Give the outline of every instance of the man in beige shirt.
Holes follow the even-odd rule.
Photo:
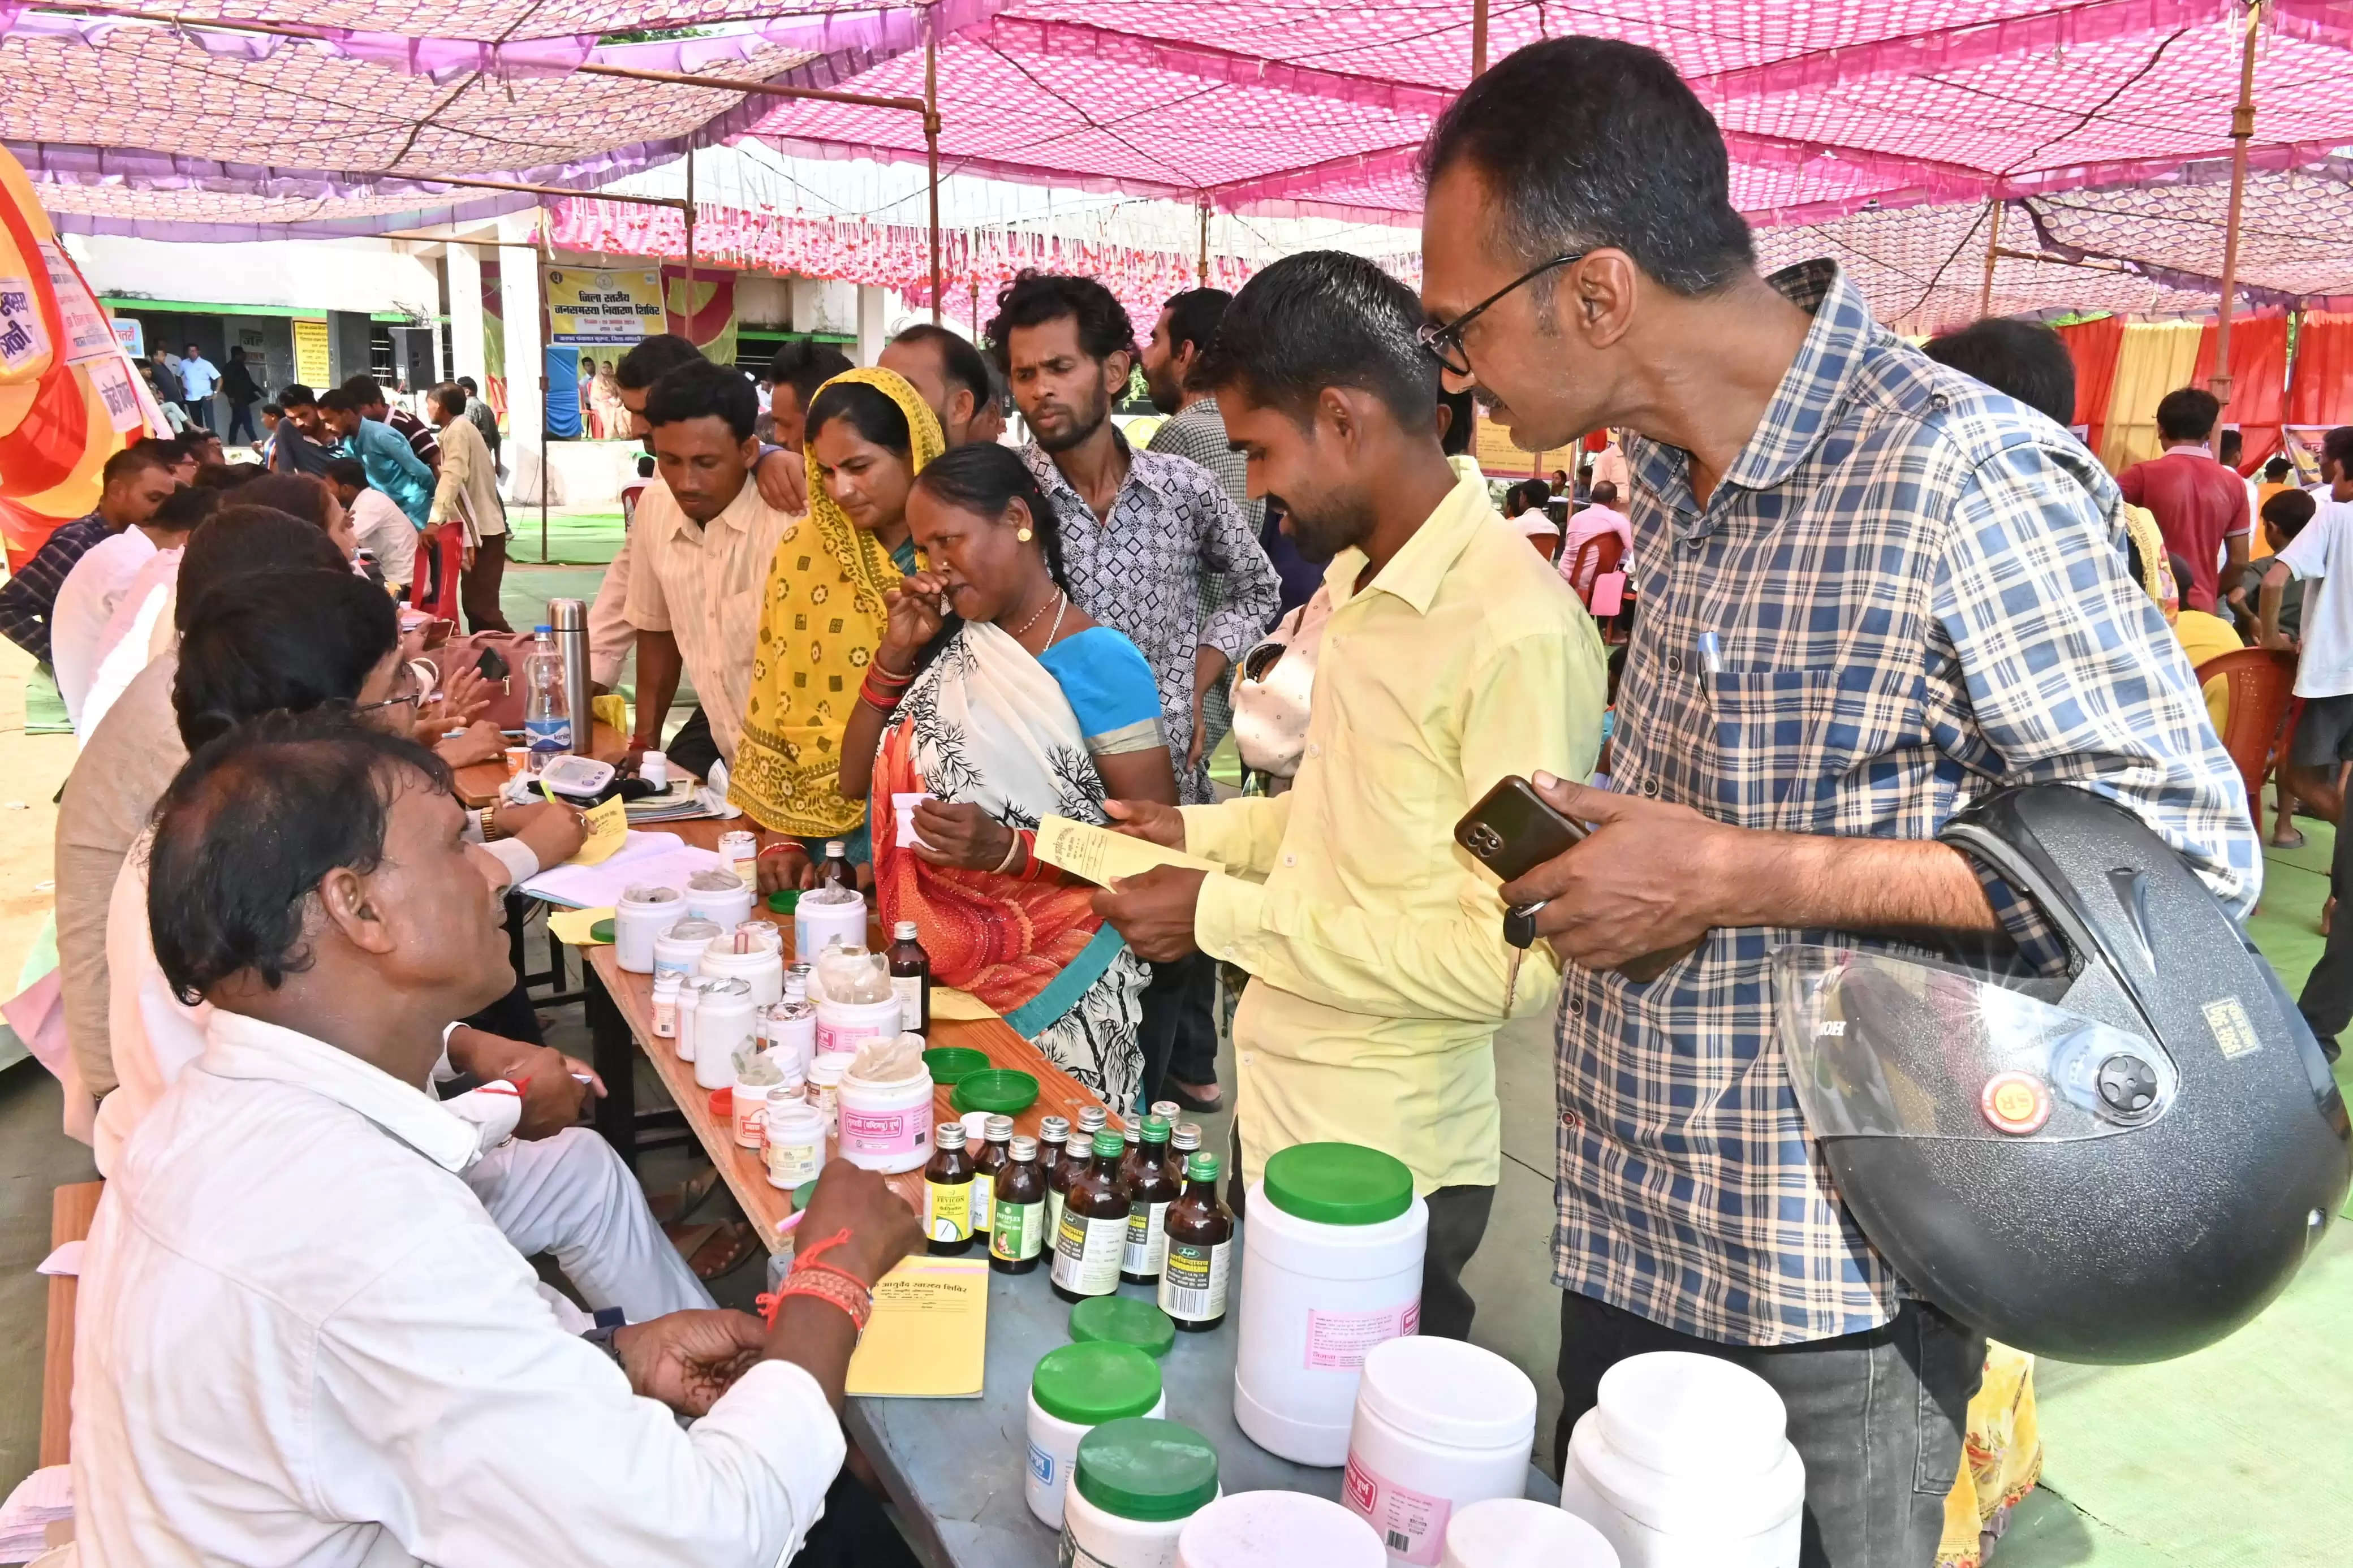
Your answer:
[[[505,563],[508,531],[497,486],[496,463],[475,425],[464,416],[469,395],[453,382],[434,387],[427,404],[439,432],[441,458],[429,516],[428,531],[452,521],[463,521],[466,536],[465,563],[461,578],[461,603],[469,631],[512,631],[499,602]]]
[[[733,765],[749,692],[763,592],[777,540],[792,515],[767,504],[752,477],[761,451],[753,433],[758,409],[752,385],[737,372],[699,360],[667,373],[650,388],[645,410],[662,486],[648,488],[636,510],[626,616],[637,631],[638,686],[632,755],[658,748],[681,669],[690,677],[722,761]]]

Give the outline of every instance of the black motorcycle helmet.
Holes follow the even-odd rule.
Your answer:
[[[2064,980],[2004,983],[1898,954],[1793,945],[1774,955],[1780,1033],[1795,1089],[1839,1194],[1865,1236],[1919,1294],[1976,1330],[2025,1351],[2083,1363],[2131,1364],[2198,1350],[2244,1324],[2282,1290],[2346,1198],[2353,1167],[2346,1106],[2314,1037],[2264,961],[2194,873],[2130,812],[2080,789],[2053,785],[2006,790],[1956,816],[1942,836],[2035,903],[2073,952]]]

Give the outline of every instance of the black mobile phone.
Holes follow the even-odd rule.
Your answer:
[[[510,675],[511,666],[496,648],[484,646],[476,663],[477,671],[487,680],[495,683],[503,683]]]
[[[1511,774],[1503,779],[1458,822],[1453,831],[1456,841],[1505,882],[1513,881],[1571,847],[1588,835],[1585,827],[1546,803],[1525,778]]]

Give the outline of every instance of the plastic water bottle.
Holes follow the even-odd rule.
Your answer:
[[[527,773],[536,777],[552,760],[572,750],[573,731],[561,657],[554,646],[550,626],[535,626],[535,641],[522,670],[526,694],[524,722]]]

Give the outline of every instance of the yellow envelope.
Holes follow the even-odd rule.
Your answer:
[[[615,910],[611,907],[572,910],[551,908],[548,918],[548,929],[558,940],[574,946],[603,945],[591,935],[593,926],[599,921],[615,919]]]
[[[985,1258],[941,1258],[918,1256],[905,1259],[878,1281],[872,1293],[872,1315],[847,1369],[846,1392],[860,1397],[973,1398],[983,1393],[989,1270]]]
[[[1036,854],[1049,864],[1103,886],[1165,864],[1218,874],[1223,869],[1216,863],[1097,826],[1050,815],[1043,818],[1037,833]]]

